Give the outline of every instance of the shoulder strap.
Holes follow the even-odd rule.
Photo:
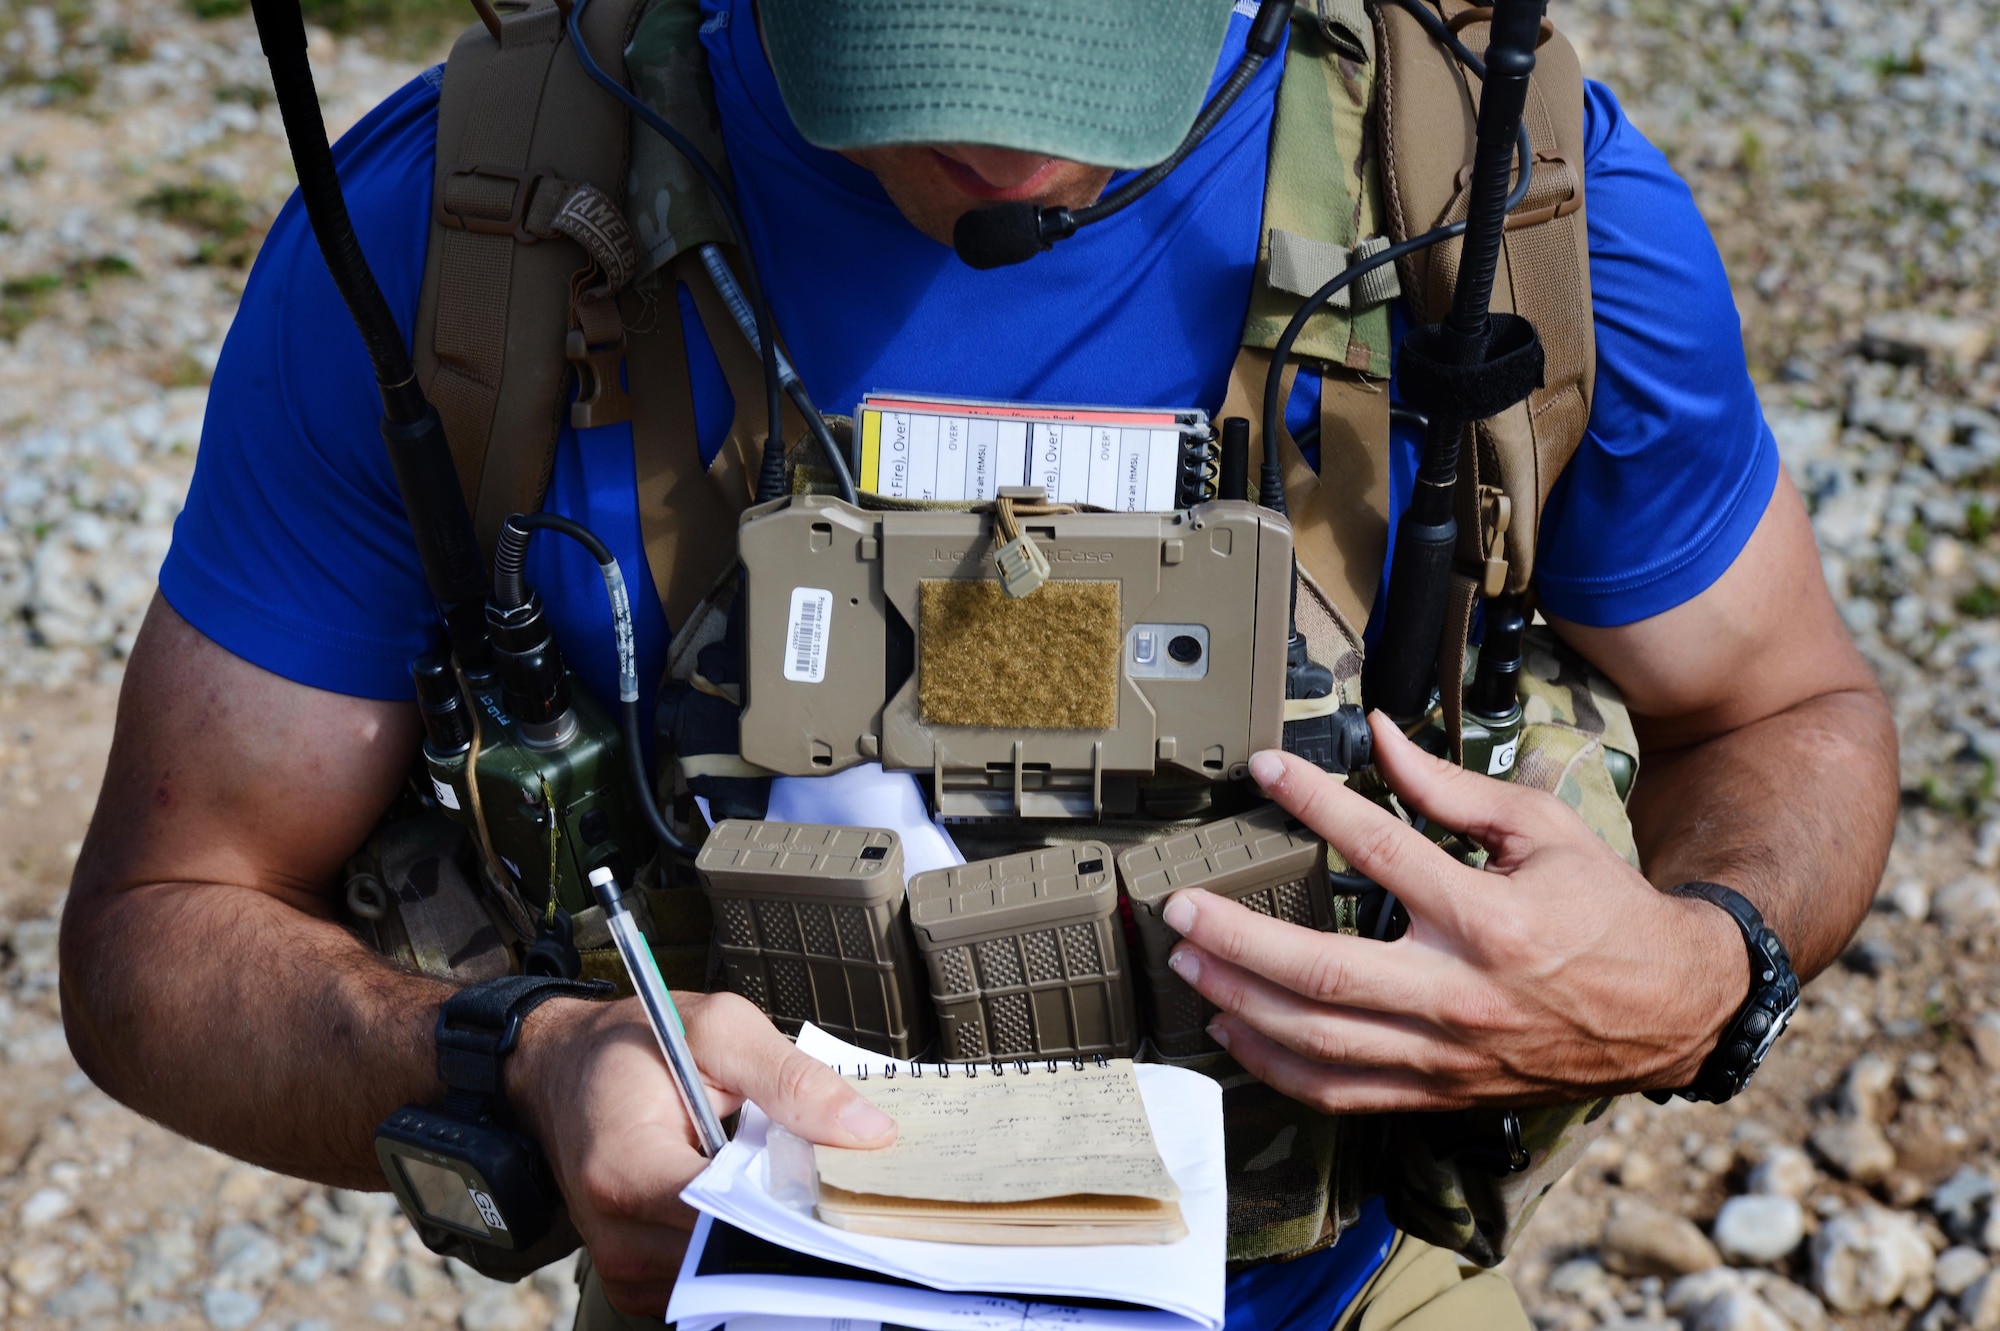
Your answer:
[[[637,252],[621,209],[630,133],[625,111],[590,80],[566,46],[562,9],[552,0],[534,0],[498,18],[494,31],[478,24],[459,39],[446,65],[439,115],[432,227],[414,339],[420,377],[440,413],[482,545],[490,550],[507,513],[538,508],[548,480],[572,370],[584,377],[578,424],[604,424],[629,414],[616,371],[625,346],[615,295],[637,272]],[[586,12],[583,31],[597,62],[615,77],[624,77],[623,52],[644,0],[597,0]]]
[[[1526,591],[1531,582],[1538,522],[1550,488],[1574,454],[1588,423],[1595,359],[1583,188],[1583,88],[1579,61],[1572,46],[1545,20],[1525,116],[1535,160],[1534,182],[1522,209],[1509,220],[1492,307],[1527,317],[1540,334],[1546,356],[1545,383],[1529,400],[1479,428],[1472,485],[1460,484],[1461,563],[1483,567],[1485,593]],[[1382,172],[1390,232],[1398,241],[1464,215],[1476,124],[1476,85],[1407,12],[1391,4],[1375,4],[1375,23],[1382,64],[1379,122]],[[1410,255],[1401,262],[1403,285],[1418,318],[1432,322],[1446,313],[1455,281],[1460,247],[1455,241]],[[1490,11],[1462,0],[1427,0],[1475,53],[1484,49]]]
[[[1262,459],[1261,400],[1272,348],[1302,299],[1372,246],[1383,229],[1381,187],[1370,121],[1379,77],[1375,35],[1359,0],[1309,0],[1296,10],[1272,129],[1258,262],[1242,343],[1222,413],[1250,419],[1253,474]],[[1317,362],[1323,377],[1320,472],[1315,473],[1287,429],[1276,441],[1300,561],[1323,635],[1308,634],[1313,659],[1332,664],[1359,650],[1358,628],[1366,621],[1386,551],[1389,333],[1387,302],[1397,294],[1393,270],[1378,270],[1379,281],[1363,283],[1310,319],[1294,346],[1293,364]]]

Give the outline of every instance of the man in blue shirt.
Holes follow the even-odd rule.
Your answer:
[[[444,985],[389,970],[334,922],[330,883],[396,794],[419,740],[406,663],[434,638],[435,621],[380,439],[370,370],[294,199],[268,236],[217,372],[196,480],[128,675],[109,774],[64,923],[65,1012],[79,1062],[113,1094],[189,1135],[264,1165],[350,1187],[381,1187],[369,1137],[389,1109],[437,1098],[431,1033]],[[1588,87],[1584,159],[1598,366],[1590,428],[1542,517],[1536,587],[1549,622],[1623,690],[1640,728],[1647,768],[1630,806],[1650,882],[1722,881],[1753,899],[1808,976],[1833,959],[1870,901],[1894,819],[1894,741],[1885,705],[1833,612],[1800,500],[1781,471],[1747,374],[1726,278],[1688,193],[1601,86]],[[1273,61],[1169,181],[1126,211],[1019,268],[974,273],[946,244],[959,215],[1000,199],[1082,205],[1119,180],[1109,163],[1157,160],[1241,52],[1248,20],[1221,0],[1145,0],[1120,35],[1137,51],[1202,55],[1195,76],[1134,78],[1122,146],[1104,125],[1075,128],[1104,87],[1078,74],[1073,103],[1038,91],[1009,119],[917,96],[876,142],[846,134],[785,58],[801,5],[766,0],[767,52],[751,0],[704,0],[703,42],[748,243],[792,358],[817,401],[844,408],[875,389],[1019,401],[1219,406],[1249,297],[1278,68]],[[1618,1090],[1687,1086],[1750,984],[1741,934],[1722,912],[1657,892],[1551,800],[1438,767],[1378,728],[1382,764],[1410,804],[1488,845],[1503,872],[1469,880],[1334,785],[1271,754],[1252,763],[1256,779],[1410,906],[1410,939],[1361,965],[1331,937],[1305,944],[1214,898],[1177,904],[1178,970],[1224,1010],[1212,1029],[1246,1069],[1331,1113],[1572,1100]],[[690,1216],[676,1194],[701,1164],[634,1005],[557,1001],[536,1010],[507,1069],[509,1103],[547,1147],[609,1303],[647,1317],[664,1307]],[[429,76],[391,96],[335,152],[362,243],[408,336],[425,267],[438,94]],[[890,1125],[737,999],[686,999],[691,1038],[721,1099],[751,1098],[804,1135],[844,1145],[882,1142]],[[1380,1264],[1390,1237],[1378,1209],[1329,1253],[1235,1277],[1231,1325],[1328,1327]],[[563,432],[545,506],[590,525],[645,587],[629,426]],[[595,564],[563,542],[537,542],[530,565],[571,665],[602,699],[616,675]],[[715,456],[734,410],[712,349],[682,296],[701,459]],[[658,676],[670,628],[657,602],[635,604],[644,682]],[[1089,56],[1102,33],[1044,33],[1053,69]],[[1286,416],[1299,424],[1317,415],[1318,378],[1301,372]],[[1416,441],[1398,435],[1391,505],[1408,495]],[[894,18],[856,47],[862,72],[896,37]],[[977,6],[941,5],[922,37]],[[866,0],[814,0],[844,15],[869,15]]]

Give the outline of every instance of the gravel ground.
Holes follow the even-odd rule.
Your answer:
[[[1508,1264],[1539,1324],[1568,1331],[1816,1331],[1822,1327],[2000,1327],[2000,976],[2000,812],[1992,793],[2000,743],[2000,305],[2000,225],[2000,3],[1774,0],[1766,5],[1558,0],[1555,16],[1693,186],[1735,277],[1749,351],[1786,464],[1812,506],[1829,585],[1891,697],[1904,741],[1905,815],[1880,902],[1843,965],[1813,984],[1793,1032],[1750,1094],[1727,1108],[1625,1102]],[[55,1003],[54,919],[101,771],[118,677],[191,473],[206,385],[257,239],[292,184],[260,54],[247,18],[196,19],[180,3],[0,5],[0,769],[0,1312],[23,1328],[145,1324],[288,1331],[375,1324],[490,1331],[566,1326],[574,1292],[562,1270],[509,1289],[438,1262],[419,1248],[384,1197],[328,1191],[231,1162],[129,1114],[91,1087],[67,1055]],[[419,68],[409,55],[319,33],[311,50],[335,132]]]

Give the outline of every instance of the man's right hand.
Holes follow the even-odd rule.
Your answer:
[[[696,1150],[696,1138],[640,1004],[630,999],[611,1004],[556,999],[532,1013],[506,1066],[508,1099],[549,1156],[569,1210],[613,1307],[629,1315],[662,1317],[697,1214],[678,1195],[709,1162]],[[748,1099],[798,1136],[830,1146],[879,1147],[893,1140],[895,1124],[825,1065],[795,1049],[755,1007],[735,994],[673,995],[718,1113],[726,1118]]]

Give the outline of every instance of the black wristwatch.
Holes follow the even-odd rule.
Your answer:
[[[1729,887],[1700,881],[1684,883],[1668,890],[1670,895],[1695,898],[1712,903],[1730,915],[1743,934],[1749,954],[1750,988],[1748,998],[1726,1027],[1692,1083],[1678,1090],[1645,1092],[1655,1103],[1664,1103],[1675,1094],[1690,1101],[1725,1102],[1740,1092],[1763,1061],[1799,1005],[1801,987],[1784,947],[1753,904]]]
[[[491,1278],[515,1281],[574,1250],[579,1243],[545,1158],[534,1139],[516,1129],[503,1101],[502,1064],[517,1042],[524,1019],[539,1004],[559,996],[602,998],[613,994],[610,984],[531,976],[503,976],[462,989],[443,1004],[436,1026],[438,1071],[449,1092],[442,1108],[406,1105],[385,1119],[374,1135],[377,1158],[396,1198],[425,1245],[434,1252],[455,1257]]]

